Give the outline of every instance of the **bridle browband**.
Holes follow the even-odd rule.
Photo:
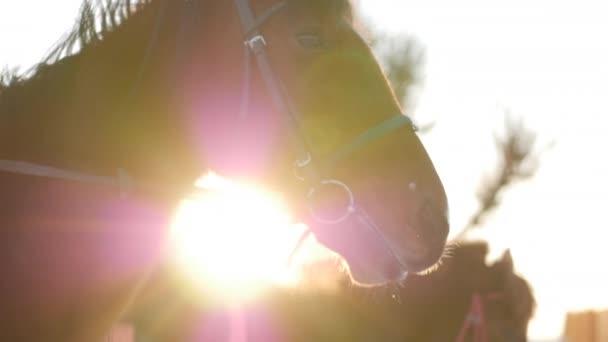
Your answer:
[[[254,15],[248,0],[234,0],[241,23],[245,48],[245,70],[242,114],[247,114],[250,81],[249,68],[252,53],[258,69],[274,105],[279,112],[285,113],[288,132],[296,156],[294,164],[294,177],[300,182],[304,183],[307,189],[304,194],[308,200],[310,218],[317,223],[325,225],[336,225],[352,218],[375,231],[384,241],[394,256],[389,242],[383,234],[360,206],[356,202],[353,194],[349,187],[341,181],[325,177],[320,172],[321,166],[324,174],[331,170],[334,166],[371,142],[387,135],[406,125],[415,130],[417,129],[408,117],[400,113],[367,130],[323,160],[316,160],[311,152],[310,145],[299,126],[301,116],[293,105],[283,84],[275,73],[267,53],[267,42],[260,29],[271,17],[287,8],[288,0],[281,1],[272,6],[258,16]],[[116,177],[100,176],[25,162],[9,160],[0,160],[0,171],[18,174],[114,187],[120,189],[121,194],[127,196],[131,191],[146,190],[177,192],[178,188],[139,182],[129,176],[125,170],[119,170]],[[324,217],[314,210],[311,200],[330,187],[338,188],[349,198],[342,213],[335,217]]]

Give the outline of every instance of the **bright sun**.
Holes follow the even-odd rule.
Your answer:
[[[171,229],[171,246],[173,258],[182,274],[186,274],[190,281],[224,299],[235,300],[249,299],[270,286],[288,286],[297,283],[298,275],[294,267],[289,267],[288,260],[304,230],[303,227],[292,224],[286,209],[278,196],[264,191],[252,185],[238,184],[210,172],[195,184],[204,192],[183,201],[176,213]]]

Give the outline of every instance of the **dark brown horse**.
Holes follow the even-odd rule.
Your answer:
[[[434,272],[422,275],[411,275],[402,286],[387,286],[379,288],[346,287],[343,293],[322,298],[292,296],[279,303],[280,311],[276,315],[287,327],[288,341],[368,341],[463,342],[527,342],[527,328],[535,308],[535,300],[530,286],[523,278],[516,274],[510,252],[506,251],[500,259],[490,264],[486,262],[488,247],[485,243],[466,243],[453,248]]]
[[[488,265],[486,261],[488,249],[486,244],[472,243],[456,246],[438,269],[428,275],[413,275],[401,286],[389,286],[377,288],[366,288],[346,286],[336,291],[320,292],[309,286],[298,291],[277,291],[259,303],[236,309],[219,308],[209,305],[209,301],[197,302],[176,282],[165,274],[150,282],[126,319],[135,326],[137,334],[151,342],[170,341],[231,341],[231,336],[245,336],[247,342],[270,341],[339,341],[462,342],[523,342],[527,340],[527,328],[534,311],[535,301],[530,287],[526,281],[515,273],[512,257],[508,251],[498,260]],[[333,278],[339,282],[340,273],[333,273]]]
[[[252,64],[250,74],[246,70],[241,22],[234,1],[216,0],[154,0],[137,3],[127,0],[86,2],[75,29],[29,76],[12,78],[0,86],[0,224],[0,299],[0,341],[95,341],[122,312],[147,273],[161,260],[165,235],[174,207],[201,174],[210,169],[229,177],[248,178],[283,193],[298,213],[305,213],[301,185],[293,176],[294,153],[284,111],[278,109],[259,70]],[[351,5],[345,0],[288,0],[258,28],[264,36],[266,53],[281,89],[298,110],[297,133],[304,136],[314,160],[323,160],[353,142],[360,134],[402,113],[371,50],[354,29]],[[365,208],[367,226],[352,220],[336,226],[310,225],[320,241],[347,259],[353,279],[362,284],[374,285],[402,279],[407,272],[421,271],[433,265],[441,257],[448,231],[446,197],[441,182],[425,150],[412,127],[403,126],[365,143],[336,163],[327,176],[349,185],[359,208]],[[276,0],[250,0],[250,5],[258,15],[276,7]],[[119,170],[116,182],[108,186],[91,176],[111,177]],[[67,176],[62,179],[34,176],[52,173],[46,167]],[[243,97],[245,83],[250,93]]]
[[[393,306],[393,315],[405,319],[400,325],[406,341],[503,342],[525,342],[527,338],[527,328],[534,311],[535,301],[531,288],[526,281],[515,273],[512,257],[508,250],[500,259],[489,265],[485,262],[489,247],[481,242],[454,247],[451,257],[444,258],[442,264],[436,271],[426,275],[413,275],[403,288],[393,290],[397,299],[402,302]]]

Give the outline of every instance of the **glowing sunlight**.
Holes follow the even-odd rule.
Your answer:
[[[175,216],[171,231],[172,254],[179,269],[195,284],[227,299],[248,299],[270,286],[287,286],[295,284],[298,279],[295,267],[288,267],[288,260],[305,228],[290,223],[290,218],[279,197],[251,185],[239,184],[210,173],[197,182],[197,187],[204,191],[182,202]]]
[[[604,224],[608,191],[608,158],[603,157],[602,146],[608,146],[608,42],[605,36],[608,31],[608,1],[490,1],[352,0],[371,33],[378,32],[415,39],[421,46],[411,50],[418,61],[420,82],[409,90],[406,109],[421,124],[433,128],[419,134],[449,194],[451,234],[457,235],[478,208],[477,192],[479,185],[492,178],[497,159],[494,141],[496,130],[502,127],[506,108],[538,134],[537,146],[557,145],[540,155],[539,168],[533,177],[514,186],[501,195],[500,205],[483,220],[483,227],[471,237],[490,242],[493,260],[507,248],[512,251],[516,269],[532,286],[538,305],[528,333],[530,341],[563,341],[566,313],[575,310],[608,308],[608,276],[603,255],[608,234]],[[321,282],[318,273],[308,277],[303,266],[326,258],[330,253],[310,238],[288,266],[287,262],[305,228],[294,223],[280,197],[251,184],[241,184],[209,173],[197,183],[201,193],[183,200],[174,214],[169,243],[172,264],[183,284],[210,299],[218,298],[221,304],[260,298],[266,289],[276,287],[307,286],[308,282]],[[0,0],[0,71],[16,68],[22,73],[37,65],[54,42],[71,28],[83,0],[41,1]],[[264,128],[255,138],[270,136],[277,124],[263,125],[257,120],[255,128]],[[160,57],[173,56],[173,52],[162,52]],[[115,2],[90,0],[91,4]],[[205,145],[217,150],[218,144]]]

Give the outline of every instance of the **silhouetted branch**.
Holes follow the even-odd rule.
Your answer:
[[[505,131],[504,136],[495,135],[495,141],[500,157],[497,169],[493,178],[489,180],[484,181],[477,195],[480,205],[478,210],[471,218],[463,230],[456,238],[456,240],[462,239],[472,230],[480,226],[484,218],[500,204],[500,194],[515,182],[529,179],[534,176],[538,168],[539,162],[539,152],[535,152],[536,138],[536,134],[525,126],[522,119],[514,119],[508,110],[505,115]]]

